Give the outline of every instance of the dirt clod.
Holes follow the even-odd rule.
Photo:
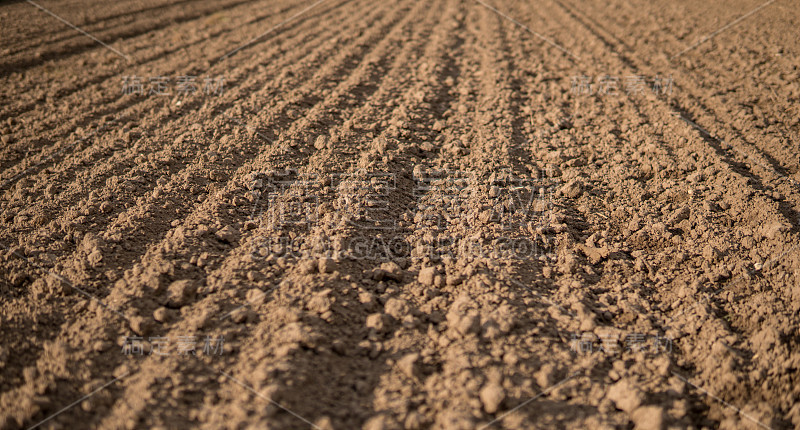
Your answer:
[[[437,271],[435,267],[427,267],[420,270],[418,276],[418,281],[424,285],[433,286],[435,281],[435,278],[437,274]]]
[[[629,413],[631,413],[643,403],[644,399],[643,393],[630,381],[625,379],[619,381],[610,387],[607,393],[607,397],[620,409]]]
[[[174,308],[179,308],[189,303],[194,297],[197,290],[197,286],[193,280],[180,280],[172,283],[168,286],[166,294],[166,306]]]
[[[648,430],[662,430],[666,428],[665,415],[663,408],[659,406],[642,406],[634,410],[631,414],[631,418],[635,425],[635,429]]]
[[[499,384],[495,382],[488,382],[480,391],[480,398],[485,411],[490,414],[497,412],[501,404],[505,398],[505,393],[503,387]]]
[[[218,230],[215,234],[216,237],[225,242],[229,243],[233,243],[238,239],[238,234],[234,228],[230,226],[226,226]]]

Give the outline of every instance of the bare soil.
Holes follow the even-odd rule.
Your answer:
[[[418,429],[533,428],[800,428],[800,37],[800,11],[792,1],[589,0],[482,0],[164,1],[43,0],[0,4],[0,428],[214,428]]]

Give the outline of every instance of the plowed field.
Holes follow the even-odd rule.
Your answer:
[[[434,0],[226,0],[105,2],[97,0],[4,1],[0,12],[0,428],[250,429],[719,428],[800,428],[800,36],[800,8],[790,0],[674,0]]]

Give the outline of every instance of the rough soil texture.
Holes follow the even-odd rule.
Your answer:
[[[776,0],[728,27],[760,4],[752,1],[589,0],[495,1],[490,5],[533,31],[528,31],[475,0],[183,1],[43,1],[36,3],[130,57],[130,62],[28,2],[5,2],[0,15],[0,428],[277,428],[363,429],[583,428],[800,428],[800,12],[790,0]],[[178,94],[175,82],[181,75],[224,79],[224,91]],[[149,77],[169,77],[168,95],[149,94]],[[125,76],[141,77],[146,94],[124,94]],[[629,76],[644,76],[643,91],[627,91]],[[670,58],[723,27],[727,28],[678,57]],[[593,87],[575,88],[577,76],[590,76]],[[604,76],[619,78],[616,89],[597,83]],[[653,91],[655,81],[668,77],[671,87]],[[208,339],[225,339],[218,351],[209,349]],[[218,58],[261,35],[231,56]]]

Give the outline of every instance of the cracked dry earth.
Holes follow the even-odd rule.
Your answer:
[[[41,0],[0,5],[0,185],[0,428],[221,428],[413,429],[536,428],[800,428],[800,41],[797,3],[773,0],[745,18],[758,1],[679,1],[479,0],[175,1]],[[180,91],[181,76],[196,76],[197,91]],[[94,36],[108,48],[60,21],[55,15]],[[130,91],[134,75],[142,79],[143,91]],[[713,38],[680,53],[724,26]],[[207,79],[225,86],[206,88]]]

